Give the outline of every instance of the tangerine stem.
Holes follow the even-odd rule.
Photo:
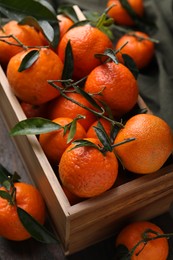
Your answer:
[[[19,47],[21,47],[25,50],[27,50],[29,48],[41,48],[39,49],[44,48],[49,48],[48,44],[47,46],[27,46],[22,43],[19,39],[12,34],[9,35],[1,36],[0,37],[0,41],[7,43],[7,44]],[[18,43],[12,43],[6,40],[2,40],[6,38],[12,38]]]
[[[117,52],[121,52],[121,51],[128,43],[128,41],[126,41],[121,47],[120,45],[120,49],[119,47],[116,51],[115,49],[115,54],[119,53]]]
[[[97,116],[101,117],[109,121],[110,122],[114,125],[116,125],[120,127],[121,128],[125,127],[124,126],[122,123],[117,121],[113,120],[110,118],[104,115],[105,111],[103,107],[101,107],[102,112],[98,112],[82,104],[71,98],[65,94],[64,89],[61,89],[63,88],[57,86],[54,82],[54,80],[48,80],[48,83],[55,88],[59,90],[61,95],[68,100],[89,111],[96,115]]]
[[[136,140],[136,138],[128,138],[124,140],[113,145],[112,146],[113,148],[121,145],[132,141]]]
[[[139,36],[134,32],[130,30],[120,26],[114,24],[115,29],[116,29],[121,32],[129,35],[134,36],[140,40],[148,40],[150,41],[158,44],[159,42],[159,40],[149,37],[143,37]]]
[[[152,237],[149,237],[145,235],[149,233],[154,233],[150,231],[146,231],[142,234],[144,234],[144,238],[139,241],[138,240],[138,244],[137,242],[136,245],[129,251],[128,256],[132,256],[134,253],[137,247],[142,243],[144,243],[144,245],[141,250],[138,250],[140,251],[135,254],[137,255],[141,254],[140,253],[144,248],[146,244],[150,241],[152,241],[160,238],[164,238],[169,239],[172,235],[173,237],[173,233],[161,234],[158,233],[156,236]]]

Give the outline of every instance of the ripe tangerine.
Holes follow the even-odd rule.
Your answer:
[[[130,26],[134,25],[134,21],[128,12],[122,5],[120,1],[121,0],[108,0],[107,3],[107,7],[114,5],[108,12],[108,15],[112,18],[113,18],[115,23],[122,25],[125,25]],[[142,17],[144,12],[144,9],[143,0],[129,0],[127,1],[135,13],[140,17]]]
[[[70,39],[70,43],[72,47],[73,56],[74,60],[74,67],[73,78],[76,79],[80,79],[87,76],[91,71],[94,68],[100,64],[100,60],[95,57],[95,54],[102,53],[108,48],[112,48],[113,46],[112,42],[111,41],[108,37],[108,36],[98,29],[89,25],[84,25],[86,26],[81,26],[75,27],[66,32],[62,38],[58,46],[57,51],[58,55],[64,63],[65,56],[65,52],[67,44]]]
[[[144,234],[147,230],[151,230],[160,234],[164,234],[164,232],[155,224],[148,221],[138,221],[129,224],[121,230],[116,239],[116,246],[121,245],[123,245],[127,247],[129,251],[133,249],[137,244],[140,241],[144,239]],[[151,240],[146,243],[147,244],[141,243],[136,248],[134,252],[130,258],[132,260],[166,260],[168,256],[169,249],[168,242],[166,238],[159,238],[157,239]],[[157,235],[150,232],[146,234],[148,238],[157,237],[155,236]]]
[[[11,240],[20,241],[25,240],[31,237],[31,236],[24,227],[21,222],[18,216],[16,206],[17,206],[23,209],[39,222],[40,224],[44,224],[46,212],[45,211],[45,204],[43,199],[39,191],[32,185],[24,183],[20,182],[22,183],[15,183],[14,186],[16,189],[16,198],[15,205],[11,205],[8,200],[1,197],[0,198],[0,236]],[[5,188],[1,186],[0,190],[5,190]]]
[[[39,141],[47,157],[53,165],[54,164],[58,164],[62,155],[65,150],[71,143],[73,141],[77,139],[80,139],[85,138],[86,134],[86,132],[82,126],[79,122],[78,123],[77,121],[75,134],[72,140],[68,144],[68,137],[69,131],[67,131],[64,135],[64,129],[62,128],[58,130],[54,131],[48,133],[40,134],[39,139]],[[52,121],[62,126],[64,126],[71,123],[72,121],[72,119],[67,117],[60,117],[55,119]]]
[[[24,51],[19,53],[12,57],[7,67],[7,77],[11,87],[14,93],[20,100],[33,105],[39,105],[47,102],[60,95],[59,91],[48,84],[47,80],[57,80],[61,79],[63,68],[63,64],[57,54],[54,53],[51,49],[45,48],[41,48],[39,51],[39,56],[32,66],[26,69],[21,72],[18,71],[20,65],[23,59],[31,50]]]
[[[149,64],[152,59],[154,55],[154,51],[155,49],[154,44],[153,42],[149,40],[149,35],[145,34],[147,33],[139,32],[132,32],[121,37],[117,42],[115,48],[118,49],[122,46],[127,42],[128,42],[121,50],[121,52],[118,52],[117,55],[119,61],[123,63],[122,53],[123,54],[128,54],[134,61],[139,69],[141,69],[145,67]]]
[[[112,114],[117,118],[119,118],[123,115],[128,112],[133,108],[137,101],[138,95],[138,87],[137,82],[130,70],[127,67],[120,63],[116,64],[113,62],[107,62],[107,63],[100,65],[93,69],[87,78],[85,85],[85,91],[91,94],[95,94],[95,98],[104,102],[112,110]],[[96,95],[97,93],[101,93],[101,95]]]
[[[74,149],[75,144],[71,144],[65,151],[62,156],[59,165],[59,176],[63,186],[64,186],[71,192],[78,196],[83,198],[87,198],[97,196],[101,194],[106,191],[112,187],[117,177],[118,173],[118,162],[113,152],[108,152],[104,155],[98,150],[94,147],[90,146],[82,146]],[[90,141],[97,145],[100,143],[98,140],[99,139],[89,138],[84,139]]]
[[[173,136],[172,131],[168,124],[162,119],[157,116],[149,114],[139,114],[132,117],[126,122],[125,127],[121,129],[115,139],[115,144],[129,138],[135,138],[135,140],[116,147],[115,146],[115,150],[119,157],[120,157],[123,164],[126,169],[135,173],[144,174],[148,174],[156,171],[160,169],[169,157],[173,150]]]

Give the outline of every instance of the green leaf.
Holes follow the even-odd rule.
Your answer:
[[[64,5],[60,5],[60,6],[57,11],[59,12],[57,13],[62,13],[64,15],[68,17],[75,23],[79,21],[75,11],[73,7],[74,6],[70,4],[66,4]]]
[[[65,125],[64,128],[64,136],[67,132],[68,130],[69,132],[67,140],[67,143],[70,143],[74,137],[76,133],[77,122],[79,119],[83,119],[86,117],[82,115],[78,115],[75,119],[73,119],[71,123]]]
[[[88,140],[80,139],[75,141],[72,143],[76,145],[71,149],[71,150],[81,147],[87,147],[85,146],[89,147],[93,147],[98,150],[100,151],[100,148],[95,144]]]
[[[57,20],[56,14],[53,8],[50,4],[43,0],[38,1],[30,0],[20,1],[22,0],[0,0],[0,11],[3,15],[5,14],[8,18],[19,21],[23,18],[27,16],[31,16],[38,20],[40,20],[40,25],[43,29],[44,26],[45,35],[47,38],[48,30],[48,23],[50,24],[54,31],[54,38],[52,42],[51,40],[51,46],[55,49],[59,41],[59,24]],[[46,30],[45,32],[45,28],[46,26]]]
[[[75,89],[77,93],[81,94],[91,105],[101,111],[102,111],[102,109],[98,104],[92,97],[92,96],[85,91],[81,88],[77,86],[74,85],[74,89]]]
[[[133,9],[127,0],[120,0],[120,2],[122,6],[128,13],[134,21],[140,21],[140,18],[137,14]]]
[[[139,72],[138,68],[137,68],[136,64],[132,58],[127,54],[122,54],[122,57],[124,61],[125,66],[130,70],[136,79],[137,79]]]
[[[29,214],[26,211],[19,207],[17,207],[17,209],[18,215],[22,223],[26,230],[30,233],[33,238],[40,242],[49,244],[52,243],[59,243],[58,239],[42,225],[38,222]]]
[[[117,64],[119,63],[115,54],[115,51],[111,49],[107,49],[103,52],[105,53],[101,53],[95,54],[95,57],[101,59],[104,57],[106,57],[110,60]]]
[[[116,57],[115,52],[114,50],[110,49],[106,49],[104,53],[104,55],[105,55],[111,59],[111,61],[112,61],[117,64],[119,63]]]
[[[32,16],[36,18],[37,19],[45,20],[48,21],[57,19],[56,16],[57,15],[53,12],[49,10],[51,9],[37,1],[31,0],[20,1],[22,0],[0,0],[0,12],[4,13],[4,11],[9,18],[20,20],[23,17],[28,16]]]
[[[141,18],[133,9],[127,0],[120,0],[120,2],[122,6],[128,13],[134,22],[136,27],[139,29],[137,30],[143,31],[149,34],[152,33],[156,32],[157,28],[155,24],[154,25],[153,21],[146,21],[146,19]]]
[[[104,128],[100,121],[99,121],[97,125],[97,126],[92,127],[94,128],[97,135],[99,139],[103,146],[103,149],[106,153],[106,151],[110,151],[110,153],[113,149],[112,148],[111,141]]]
[[[74,119],[71,124],[70,129],[68,136],[67,143],[70,143],[74,137],[76,133],[77,120],[75,119]]]
[[[120,129],[120,127],[115,124],[116,125],[113,125],[111,130],[110,137],[112,143],[113,143]]]
[[[0,197],[7,200],[12,206],[13,204],[12,196],[6,191],[0,190]]]
[[[62,127],[62,126],[50,120],[39,117],[34,117],[36,118],[31,118],[24,120],[23,120],[18,123],[11,129],[10,134],[10,135],[14,136],[19,135],[35,135],[49,132],[61,129]]]
[[[15,171],[12,177],[13,183],[15,182],[19,182],[20,178],[21,179],[20,175],[16,172]]]
[[[21,63],[18,69],[19,72],[21,72],[31,67],[37,60],[39,56],[39,51],[37,50],[32,50],[26,54]]]
[[[115,250],[116,250],[115,253],[113,260],[130,260],[131,258],[130,254],[129,256],[129,251],[127,247],[124,245],[121,244],[117,246]]]
[[[10,190],[12,186],[11,182],[9,181],[11,180],[5,180],[2,185],[2,186],[6,188],[6,190],[10,191]]]
[[[0,165],[0,184],[2,185],[5,181],[9,181],[9,178],[13,177],[12,176],[12,174],[8,171],[7,171],[6,167],[5,169],[1,163]]]
[[[56,19],[56,23],[58,28],[58,33],[56,36],[55,33],[54,28],[52,26],[48,21],[44,20],[38,20],[35,18],[31,16],[26,16],[18,23],[22,25],[26,24],[30,26],[33,26],[36,30],[41,31],[47,40],[50,44],[50,45],[54,47],[54,41],[55,37],[58,38],[58,42],[59,41],[59,24],[57,20]]]
[[[62,80],[71,79],[72,79],[73,72],[74,68],[74,61],[72,49],[70,42],[70,40],[69,40],[66,47],[65,54],[65,59],[63,72],[62,76]]]
[[[56,16],[56,12],[52,4],[51,5],[51,1],[49,2],[46,0],[35,0],[37,1],[44,6],[49,10],[50,10],[50,12],[54,13]]]
[[[81,20],[83,21],[79,21],[73,24],[70,28],[71,29],[75,27],[84,26],[87,24],[90,24],[90,21],[86,20]]]

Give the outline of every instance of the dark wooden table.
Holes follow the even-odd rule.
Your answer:
[[[53,259],[62,260],[89,260],[87,259],[94,260],[96,259],[101,260],[111,260],[114,254],[114,245],[115,237],[112,237],[106,240],[77,253],[70,256],[65,256],[60,244],[48,245],[42,244],[32,239],[26,241],[18,242],[9,241],[0,237],[0,260],[25,260],[29,259],[36,260],[34,259],[43,260]],[[0,118],[0,163],[5,167],[11,172],[17,171],[21,175],[22,181],[31,182],[26,174],[24,167],[17,152],[16,148],[12,141],[11,137],[9,137],[8,132],[1,117]],[[166,232],[173,232],[173,221],[169,214],[167,213],[161,216],[160,216],[153,220],[157,224]],[[169,260],[173,260],[173,239],[169,239],[170,247],[170,253]],[[46,224],[48,228],[51,228],[48,220]]]

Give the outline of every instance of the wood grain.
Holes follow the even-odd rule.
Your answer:
[[[3,260],[31,260],[45,260],[49,259],[54,260],[89,260],[87,259],[93,260],[97,259],[102,260],[106,260],[111,259],[114,254],[114,244],[115,236],[112,237],[101,242],[77,253],[67,257],[64,254],[61,245],[45,245],[35,241],[34,239],[30,239],[26,241],[21,242],[17,242],[9,241],[0,237],[0,259]],[[8,131],[3,122],[0,115],[0,161],[10,172],[17,171],[21,176],[23,181],[30,182],[30,178],[29,178],[21,161],[18,153],[14,144],[8,134]],[[165,232],[173,232],[172,220],[168,213],[158,217],[153,221],[161,227],[162,227]],[[170,255],[168,260],[173,260],[173,239],[169,239],[170,247]],[[47,223],[47,228],[51,229],[50,223]],[[158,203],[159,208],[160,203]]]
[[[36,137],[32,136],[19,136],[11,138],[14,142],[19,153],[20,159],[23,163],[26,172],[41,192],[44,198],[53,224],[56,232],[60,238],[66,254],[72,254],[115,234],[120,227],[129,220],[135,217],[141,219],[155,217],[167,211],[171,202],[173,201],[173,164],[156,173],[138,178],[114,188],[100,196],[80,203],[71,207],[55,174],[42,150]],[[26,118],[20,106],[18,101],[12,92],[4,72],[0,68],[0,80],[1,84],[0,93],[0,105],[2,114],[8,130],[17,122]],[[140,97],[140,106],[145,106]],[[147,216],[144,214],[149,207]],[[158,200],[161,206],[158,209]]]

